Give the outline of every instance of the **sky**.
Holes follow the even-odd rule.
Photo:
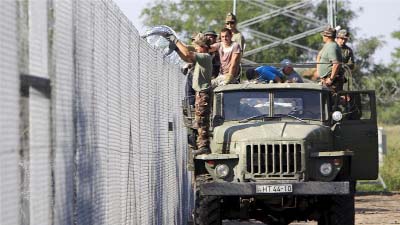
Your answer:
[[[396,30],[400,32],[400,0],[351,0],[351,4],[352,10],[358,13],[359,17],[352,21],[351,26],[357,29],[357,36],[367,38],[373,36],[382,36],[382,39],[387,43],[375,53],[373,57],[376,63],[383,63],[388,64],[391,60],[391,53],[393,49],[400,46],[400,41],[391,38],[391,33]],[[139,18],[141,11],[150,4],[155,2],[153,0],[113,0],[119,6],[122,11],[132,22],[136,28],[141,34],[146,31],[146,27],[144,27]],[[359,10],[360,7],[364,7],[362,11]],[[352,46],[350,41],[348,46]]]

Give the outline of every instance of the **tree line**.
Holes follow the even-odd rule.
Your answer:
[[[393,49],[391,63],[385,64],[375,62],[373,56],[377,49],[385,45],[380,36],[375,36],[366,38],[357,36],[357,29],[350,26],[351,22],[357,17],[361,9],[356,12],[351,9],[349,0],[344,0],[337,3],[336,23],[351,32],[351,45],[354,51],[356,60],[356,66],[352,74],[355,87],[359,89],[371,89],[376,91],[378,103],[378,112],[379,122],[390,124],[400,124],[400,100],[400,63],[400,46]],[[157,0],[141,12],[141,18],[144,24],[149,27],[162,24],[172,27],[186,43],[190,43],[190,37],[193,32],[212,30],[219,31],[223,26],[226,13],[234,11],[232,1],[217,1]],[[248,28],[281,39],[316,28],[314,24],[306,20],[299,20],[279,14],[260,23],[253,24]],[[283,58],[288,58],[294,62],[315,62],[316,53],[311,53],[307,49],[285,44],[244,57],[254,62],[278,62]],[[267,0],[263,2],[238,0],[236,13],[239,23],[266,13],[266,9],[260,4],[278,7],[286,7],[301,2],[301,0]],[[322,0],[320,2],[307,4],[295,11],[297,14],[313,18],[317,21],[326,21],[327,9],[326,1]],[[297,44],[317,50],[322,47],[322,39],[320,34],[318,32],[293,41]],[[243,32],[246,38],[246,50],[254,49],[272,42],[269,40],[265,40],[255,37],[244,28]],[[392,33],[393,38],[400,40],[400,30]]]

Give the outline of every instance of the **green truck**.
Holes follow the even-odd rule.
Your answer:
[[[211,154],[198,155],[191,158],[192,167],[194,200],[193,211],[193,224],[199,225],[222,224],[222,219],[256,219],[268,224],[289,224],[293,221],[304,221],[315,220],[320,225],[354,225],[354,201],[355,185],[357,180],[376,180],[378,175],[378,146],[375,95],[374,91],[345,91],[334,94],[324,86],[312,83],[294,83],[260,84],[249,83],[247,84],[233,84],[217,87],[213,92],[210,145]],[[186,118],[190,120],[190,108],[184,108]],[[188,134],[195,134],[195,130],[189,127]]]

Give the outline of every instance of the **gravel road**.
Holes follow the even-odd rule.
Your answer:
[[[400,224],[400,194],[375,194],[373,195],[360,195],[356,196],[356,207],[355,224],[358,225],[364,224],[373,225],[379,225]],[[251,225],[255,224],[262,225],[268,225],[255,220],[251,220],[249,221],[224,221],[222,225]],[[317,225],[317,222],[294,222],[290,225]]]

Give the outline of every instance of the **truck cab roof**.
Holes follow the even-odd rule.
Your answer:
[[[230,84],[222,86],[220,86],[214,89],[215,93],[219,92],[232,91],[237,91],[256,90],[285,89],[294,89],[313,90],[324,91],[328,91],[330,90],[326,87],[316,83],[243,83],[239,84]]]

